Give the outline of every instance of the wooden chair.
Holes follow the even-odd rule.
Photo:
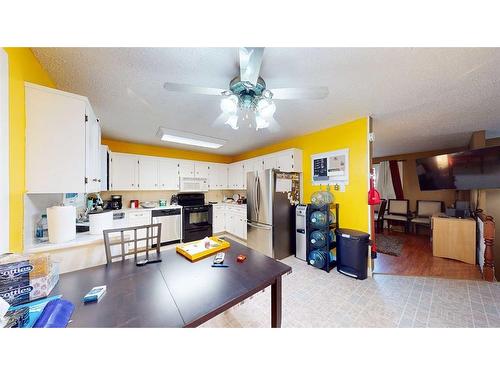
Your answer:
[[[418,234],[418,227],[420,226],[431,227],[431,217],[435,214],[439,213],[444,212],[444,202],[442,201],[421,200],[417,200],[417,209],[415,215],[415,217],[411,219],[411,223],[415,226],[415,233]]]
[[[383,216],[383,221],[388,221],[388,229],[395,222],[399,223],[404,225],[405,233],[408,233],[411,216],[409,208],[409,200],[405,199],[388,199],[388,207],[387,214]]]
[[[114,259],[120,259],[123,261],[127,258],[133,255],[136,263],[137,261],[137,254],[146,253],[146,259],[149,259],[149,251],[156,251],[157,258],[160,258],[161,236],[161,223],[152,224],[130,227],[105,230],[103,232],[107,264],[111,264]],[[112,255],[112,247],[117,247],[118,245],[120,249],[120,254],[116,255]],[[128,245],[133,243],[133,246]]]
[[[387,200],[385,199],[381,199],[381,203],[380,204],[375,206],[374,208],[374,212],[376,216],[375,223],[375,233],[379,233],[383,232],[383,222],[386,209],[387,205]]]

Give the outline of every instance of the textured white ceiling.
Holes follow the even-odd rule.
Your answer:
[[[102,124],[104,137],[141,143],[163,145],[155,136],[159,125],[228,140],[227,144],[215,152],[223,154],[236,154],[288,138],[321,129],[369,115],[374,118],[375,140],[375,156],[381,156],[467,145],[472,131],[485,129],[491,132],[500,129],[500,49],[462,48],[269,48],[265,50],[261,74],[269,88],[288,87],[329,86],[330,94],[326,100],[278,101],[275,117],[282,126],[279,133],[260,132],[247,128],[235,131],[229,128],[215,128],[210,125],[220,113],[218,97],[167,92],[161,87],[165,81],[212,87],[227,88],[230,80],[238,74],[238,48],[33,48],[34,52],[60,89],[88,96]]]

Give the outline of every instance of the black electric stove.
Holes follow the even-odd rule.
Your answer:
[[[184,243],[202,239],[206,237],[212,236],[213,213],[211,204],[205,204],[205,197],[203,193],[177,193],[178,204],[183,207],[182,218],[182,240]]]

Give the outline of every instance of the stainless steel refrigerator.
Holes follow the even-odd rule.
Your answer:
[[[281,172],[277,170],[270,169],[247,173],[247,246],[275,259],[282,259],[294,253],[295,242],[294,237],[294,225],[295,205],[300,202],[300,174],[296,172]]]

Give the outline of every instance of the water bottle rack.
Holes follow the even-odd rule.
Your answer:
[[[306,230],[307,238],[306,255],[307,263],[312,266],[313,266],[310,262],[310,253],[317,250],[322,256],[326,258],[326,261],[323,267],[317,267],[328,272],[336,266],[336,260],[330,261],[330,250],[336,248],[336,241],[330,241],[330,230],[333,230],[339,227],[339,203],[330,205],[326,205],[320,208],[315,208],[311,205],[308,205],[306,216]],[[329,218],[331,208],[335,213],[335,222],[330,224],[328,219],[325,225],[313,228],[311,221],[311,216],[314,212],[319,211],[323,212]],[[318,247],[311,243],[311,236],[312,232],[317,230],[322,231],[327,240],[324,246]]]

